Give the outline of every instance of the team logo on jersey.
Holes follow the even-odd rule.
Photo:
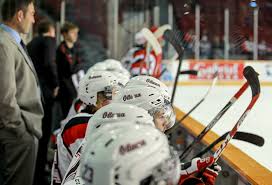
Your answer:
[[[119,113],[108,112],[104,112],[102,116],[102,118],[105,118],[103,119],[107,118],[111,118],[115,117],[120,118],[125,117],[125,113],[121,113],[117,112]]]
[[[145,140],[140,140],[142,141],[139,141],[135,143],[130,144],[130,143],[123,145],[121,145],[119,149],[119,153],[122,155],[126,155],[125,154],[134,150],[142,147],[146,145],[146,144]]]
[[[154,85],[160,87],[160,84],[157,83],[150,79],[147,79],[146,82]]]

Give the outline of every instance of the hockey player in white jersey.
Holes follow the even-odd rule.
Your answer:
[[[174,185],[179,181],[180,165],[178,157],[175,151],[169,146],[167,138],[163,133],[153,127],[146,125],[136,125],[127,124],[129,125],[116,130],[111,134],[104,134],[94,140],[94,141],[86,143],[86,149],[83,154],[82,158],[81,173],[86,185],[114,185],[118,184],[123,185],[159,185],[157,184]]]
[[[90,67],[86,74],[87,76],[91,73],[95,71],[108,71],[115,75],[116,79],[117,77],[117,82],[119,86],[125,86],[128,81],[129,81],[130,77],[130,75],[128,71],[122,66],[121,62],[113,59],[107,59],[103,61],[96,63],[94,66]],[[69,120],[72,117],[79,113],[83,108],[84,110],[85,106],[83,102],[78,98],[74,100],[72,105],[70,109],[69,110],[67,117],[63,120],[61,122],[61,130]]]
[[[117,80],[115,76],[111,73],[106,71],[95,71],[87,74],[81,81],[79,85],[79,98],[84,104],[84,109],[82,109],[81,113],[73,117],[68,121],[64,127],[61,132],[57,137],[57,150],[55,156],[52,172],[52,184],[60,184],[71,161],[82,140],[84,137],[88,122],[91,117],[97,110],[106,105],[111,101],[115,93],[116,89],[118,89],[117,84]]]
[[[138,86],[151,86],[157,89],[162,95],[166,101],[170,102],[171,100],[171,98],[169,90],[167,86],[162,82],[156,78],[155,78],[151,76],[144,75],[141,75],[134,77],[129,80],[126,85],[126,88],[133,87],[131,88]]]
[[[165,99],[163,93],[162,95],[161,91],[154,87],[150,86],[138,85],[140,86],[135,86],[133,87],[127,86],[121,90],[118,94],[114,99],[114,102],[118,102],[137,105],[138,106],[143,108],[149,112],[151,116],[153,116],[156,127],[160,129],[163,132],[170,128],[174,125],[175,121],[175,113],[170,103],[167,99]]]
[[[126,124],[146,125],[150,125],[154,127],[153,117],[151,117],[147,111],[139,107],[132,105],[120,103],[112,103],[108,105],[103,107],[97,111],[89,121],[85,137],[81,145],[78,149],[71,162],[64,178],[62,184],[76,184],[76,182],[81,182],[81,175],[79,174],[79,170],[81,154],[85,144],[86,140],[91,142],[97,137],[102,134],[111,132],[109,131],[121,127],[126,126]]]

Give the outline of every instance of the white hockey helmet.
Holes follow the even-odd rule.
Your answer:
[[[117,130],[104,134],[92,141],[87,141],[82,155],[80,167],[80,173],[86,184],[87,185],[144,185],[177,184],[180,176],[180,163],[176,152],[169,146],[167,138],[165,135],[153,127],[148,125],[140,125],[126,124],[128,125]]]
[[[140,31],[141,32],[137,32],[134,37],[134,40],[135,44],[140,45],[144,45],[147,41],[142,32]]]
[[[127,87],[140,86],[151,86],[159,90],[162,94],[166,100],[170,102],[171,100],[171,98],[168,87],[162,82],[159,80],[151,76],[144,75],[141,75],[134,77],[130,79],[126,85]]]
[[[127,83],[129,80],[129,76],[125,75],[122,73],[115,71],[110,71],[117,77],[118,83],[124,87]]]
[[[88,69],[87,73],[94,71],[106,71],[107,67],[106,63],[103,62],[99,62],[97,63]]]
[[[172,107],[170,102],[166,100],[162,94],[158,89],[151,86],[135,86],[133,87],[126,87],[119,91],[119,93],[114,97],[114,101],[112,102],[117,102],[131,104],[138,106],[148,111],[151,116],[153,116],[156,127],[160,129],[162,131],[164,131],[170,128],[174,125],[175,121],[175,113]]]
[[[79,98],[84,104],[89,105],[96,105],[97,101],[97,94],[102,91],[104,95],[108,100],[112,100],[112,98],[115,92],[118,88],[117,79],[111,72],[105,71],[89,71],[83,78],[80,82],[79,85],[79,90],[78,94]]]
[[[110,71],[117,71],[119,72],[123,67],[120,61],[113,59],[107,59],[103,61],[106,65],[107,66],[107,70]]]
[[[87,139],[89,139],[93,134],[99,130],[103,130],[104,134],[106,130],[113,129],[114,128],[107,128],[104,126],[118,127],[122,127],[124,123],[127,124],[123,121],[131,121],[128,123],[133,124],[146,124],[155,127],[154,124],[153,119],[147,111],[142,108],[133,105],[122,103],[111,103],[99,109],[93,116],[89,121],[86,132],[85,137]]]

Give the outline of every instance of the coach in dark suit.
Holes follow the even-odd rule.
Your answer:
[[[55,28],[53,23],[47,20],[44,20],[39,23],[38,28],[38,36],[33,39],[27,46],[29,54],[34,64],[35,68],[37,72],[43,94],[44,101],[43,102],[44,113],[44,117],[42,121],[42,129],[43,135],[39,142],[39,147],[38,151],[36,167],[35,176],[34,180],[36,185],[44,185],[48,184],[45,171],[45,167],[47,160],[48,143],[50,138],[52,125],[52,112],[53,104],[58,92],[58,85],[56,63],[55,64],[56,51]]]
[[[34,5],[32,0],[4,0],[2,7],[2,12],[3,24],[0,24],[0,185],[32,185],[38,142],[37,138],[40,138],[42,134],[41,129],[41,122],[43,115],[43,110],[42,106],[38,80],[36,72],[31,60],[26,51],[25,46],[19,34],[25,34],[29,32],[34,21],[34,16],[35,12]]]

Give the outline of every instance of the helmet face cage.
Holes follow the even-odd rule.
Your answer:
[[[161,106],[154,108],[150,110],[149,111],[150,115],[152,115],[155,119],[155,114],[157,117],[157,115],[162,119],[164,119],[166,124],[166,128],[165,128],[166,130],[171,128],[175,123],[176,116],[173,108],[171,104],[170,103],[168,104],[168,103]]]
[[[104,97],[108,100],[112,100],[112,97],[114,92],[112,91],[114,91],[114,87],[112,86],[105,86],[103,93]]]
[[[177,152],[172,148],[174,147],[170,147],[170,157],[165,160],[157,166],[153,168],[152,173],[151,175],[144,179],[140,182],[140,185],[176,185],[178,182],[180,176],[179,171],[180,173],[180,163],[179,158]]]
[[[107,100],[113,100],[113,96],[117,93],[119,92],[122,87],[120,84],[115,81],[111,83],[112,84],[104,87],[104,91],[102,91],[104,96]]]

